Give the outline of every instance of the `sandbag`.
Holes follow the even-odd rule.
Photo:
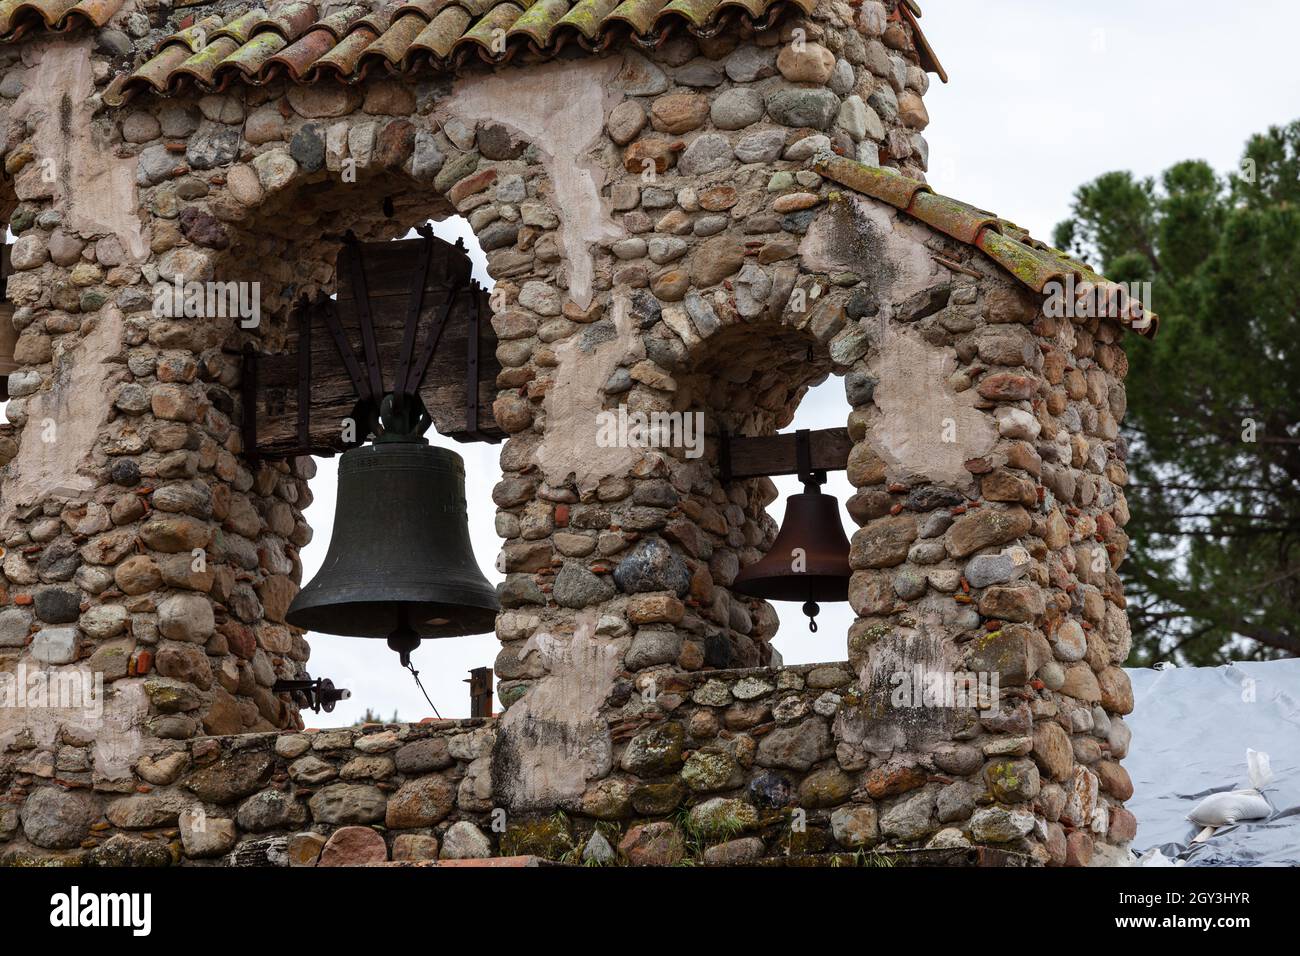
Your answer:
[[[1272,807],[1260,791],[1273,779],[1268,754],[1248,749],[1247,754],[1248,771],[1251,787],[1207,796],[1188,814],[1188,820],[1200,826],[1215,827],[1236,825],[1239,821],[1267,818],[1272,812]]]

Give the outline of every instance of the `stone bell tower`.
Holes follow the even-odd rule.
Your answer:
[[[1125,556],[1124,347],[1158,323],[1134,301],[1100,313],[1055,294],[1063,281],[1115,306],[1106,280],[997,216],[935,193],[926,183],[925,92],[941,68],[911,0],[642,3],[216,2],[177,7],[140,0],[34,3],[0,13],[0,208],[13,235],[5,294],[16,336],[2,452],[0,674],[102,680],[102,708],[70,700],[0,710],[0,859],[293,865],[517,855],[638,865],[877,852],[905,861],[1081,865],[1113,859],[1134,835],[1126,771],[1129,633],[1118,569]],[[333,293],[343,233],[374,242],[455,213],[466,218],[489,259],[497,375],[488,419],[505,437],[493,494],[501,551],[497,718],[305,733],[297,705],[271,686],[306,674],[309,641],[284,618],[300,584],[314,461],[248,446],[259,408],[244,356],[284,350],[295,300]],[[849,599],[856,616],[839,663],[781,667],[773,606],[731,586],[774,542],[772,470],[737,471],[732,452],[788,426],[806,389],[833,373],[845,382],[845,427],[816,445],[853,483]],[[160,311],[158,286],[235,293],[227,308]],[[931,681],[977,693],[927,695],[908,681]],[[238,307],[240,291],[256,288],[258,321]],[[610,422],[658,422],[633,437]]]

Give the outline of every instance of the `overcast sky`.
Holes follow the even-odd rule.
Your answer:
[[[1068,214],[1071,195],[1079,184],[1114,168],[1152,176],[1178,160],[1203,157],[1221,171],[1235,166],[1248,135],[1300,117],[1300,82],[1296,81],[1294,44],[1300,35],[1300,2],[1289,0],[1218,2],[1179,0],[1090,0],[1085,4],[1028,0],[922,0],[924,30],[951,78],[947,85],[934,80],[926,100],[930,114],[931,182],[936,190],[993,211],[1050,242],[1053,225]],[[309,727],[349,723],[366,709],[412,721],[428,715],[428,706],[383,642],[312,635],[311,673],[352,689],[354,697],[329,716],[306,714]],[[468,716],[467,670],[492,664],[499,643],[491,635],[426,642],[413,659],[442,716]],[[494,533],[490,491],[499,474],[498,446],[459,445],[431,436],[465,457],[472,536],[480,566],[492,581],[501,579],[492,568],[500,545]],[[788,663],[843,660],[851,612],[845,604],[823,608],[820,633],[812,636],[796,604],[777,604],[784,625],[775,643]],[[308,517],[318,534],[303,554],[305,580],[311,579],[324,555],[333,516],[335,461],[322,460]],[[809,394],[792,428],[842,426],[848,411],[837,379]],[[851,491],[840,473],[824,489],[844,500]],[[465,233],[463,222],[447,222],[438,229],[446,239]],[[777,481],[785,494],[799,490],[794,479]],[[489,282],[471,238],[481,282]],[[774,517],[783,514],[783,500],[772,507]]]

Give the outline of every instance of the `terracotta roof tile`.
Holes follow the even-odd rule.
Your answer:
[[[185,60],[173,73],[169,80],[184,77],[189,77],[202,83],[210,84],[218,69],[234,54],[247,48],[248,44],[241,48],[237,40],[228,37],[218,37],[205,45],[198,51]],[[271,36],[283,45],[283,39],[271,33]]]
[[[668,0],[623,0],[607,17],[605,22],[624,22],[638,35],[648,34],[653,26],[655,16],[661,11]]]
[[[282,68],[293,80],[300,80],[323,55],[337,46],[337,40],[330,30],[322,28],[311,30],[286,48],[270,58],[266,68],[268,73],[277,68]]]
[[[142,87],[146,85],[156,91],[164,90],[170,77],[192,55],[190,49],[181,42],[167,47],[161,52],[135,71],[132,77]]]
[[[175,14],[185,26],[161,38],[130,74],[116,77],[105,94],[105,102],[115,107],[141,91],[170,94],[192,85],[204,90],[220,89],[234,80],[258,85],[283,74],[297,82],[311,82],[326,76],[355,84],[373,70],[403,74],[423,67],[447,73],[472,62],[504,63],[526,50],[534,58],[548,58],[573,45],[596,52],[628,37],[641,45],[658,44],[676,30],[710,37],[739,22],[764,29],[788,16],[812,13],[819,0],[363,0],[337,10],[334,0],[280,0],[227,14],[203,11],[213,0],[181,6]],[[126,0],[0,0],[0,42],[14,41],[34,31],[67,31],[82,26],[102,27],[123,8]],[[909,25],[920,65],[948,79],[916,22],[921,10],[913,0],[905,0],[891,16]]]
[[[232,20],[226,25],[216,28],[213,32],[213,36],[228,36],[242,44],[248,40],[254,27],[264,19],[264,11],[259,8],[255,8]],[[219,22],[219,18],[213,18]],[[206,17],[204,22],[208,22]]]
[[[618,6],[618,0],[579,0],[557,24],[557,31],[568,28],[578,31],[586,41],[594,40],[598,33],[602,23]]]
[[[284,0],[223,19],[209,14],[192,26],[164,37],[130,75],[118,77],[104,96],[109,105],[119,105],[142,90],[169,95],[193,85],[201,90],[221,89],[234,80],[259,85],[283,74],[300,83],[330,76],[351,83],[375,73],[402,74],[425,68],[448,73],[473,62],[503,63],[523,53],[542,58],[556,55],[570,44],[595,52],[629,36],[641,44],[658,43],[675,31],[711,35],[738,21],[759,26],[771,26],[787,16],[811,13],[819,0],[460,0],[370,0],[339,9],[318,20],[326,5],[305,0]],[[33,0],[42,3],[65,3],[69,0]],[[1,11],[13,0],[0,0]]]
[[[568,12],[570,4],[567,0],[537,0],[517,19],[507,33],[507,39],[522,35],[527,37],[537,49],[545,47],[552,32],[558,23]]]
[[[954,239],[977,248],[1029,288],[1038,293],[1049,292],[1049,283],[1066,283],[1072,276],[1077,289],[1094,289],[1097,295],[1112,295],[1119,308],[1119,321],[1145,337],[1154,337],[1158,329],[1159,315],[1145,310],[1141,302],[1129,298],[1125,286],[1111,282],[1085,264],[1029,236],[1025,230],[993,214],[961,202],[935,194],[929,186],[886,167],[872,167],[825,151],[816,157],[813,168],[826,177],[854,191],[889,204]]]
[[[7,40],[17,39],[34,29],[61,32],[88,24],[98,27],[103,26],[123,5],[126,0],[0,0],[0,38]]]
[[[455,43],[464,33],[472,18],[468,12],[457,6],[450,6],[439,13],[421,32],[412,43],[404,63],[407,68],[417,52],[426,54],[435,61],[445,60],[450,54]]]
[[[263,38],[255,49],[231,51],[229,63],[216,62],[215,81],[238,73],[248,82],[263,82],[281,73],[306,83],[328,73],[355,83],[365,75],[367,59],[398,71],[426,65],[445,72],[477,58],[496,63],[510,60],[522,47],[541,57],[554,55],[572,42],[587,50],[598,50],[629,34],[642,43],[658,42],[675,29],[711,36],[735,20],[766,27],[795,12],[811,13],[819,0],[512,0],[366,0],[321,17],[333,0],[279,0],[236,14],[226,23],[221,16],[190,11],[215,0],[178,5],[176,17],[202,17],[198,23],[165,36],[133,74],[112,83],[110,104],[145,88],[161,93],[177,88],[171,77],[178,67],[173,45],[184,42],[195,55],[208,40],[229,37],[241,47],[268,32],[277,33],[289,45],[323,28],[343,50],[332,56],[319,35],[301,46],[266,55],[275,42]],[[34,31],[67,31],[82,26],[102,27],[123,8],[127,0],[0,0],[0,43],[17,40]],[[920,66],[948,80],[917,22],[921,8],[912,0],[904,0],[892,17],[910,26]],[[213,62],[211,54],[175,74],[179,80],[202,82]],[[374,58],[363,57],[362,39],[376,50]],[[492,30],[507,30],[504,43]]]
[[[235,49],[226,51],[216,65],[217,70],[228,70],[233,67],[246,77],[257,76],[268,61],[288,45],[288,41],[285,36],[277,32],[268,30],[256,34],[248,41],[242,45],[236,45]],[[210,86],[214,77],[209,76],[206,81]]]
[[[428,22],[420,13],[410,12],[396,17],[392,23],[362,54],[362,63],[369,61],[382,60],[394,65],[400,64],[406,51]]]

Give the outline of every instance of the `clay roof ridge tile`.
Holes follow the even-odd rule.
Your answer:
[[[458,63],[462,63],[475,46],[479,56],[489,62],[502,62],[513,53],[508,46],[501,50],[498,31],[507,32],[524,13],[524,9],[513,1],[497,3],[453,44],[453,55]]]
[[[269,58],[262,69],[267,79],[275,75],[277,69],[282,69],[292,78],[298,81],[323,56],[337,45],[337,34],[319,23],[295,41]]]
[[[667,0],[622,0],[615,9],[604,18],[602,26],[607,26],[614,22],[623,22],[629,27],[632,33],[639,35],[648,34],[654,25],[657,14],[665,7]]]
[[[473,18],[467,10],[457,4],[449,4],[440,11],[411,42],[402,60],[403,70],[413,69],[415,64],[423,59],[436,64],[444,64],[451,53],[455,41],[461,37]]]
[[[82,25],[103,26],[121,7],[126,0],[4,0],[0,5],[0,35],[7,39],[17,39],[34,29],[43,29],[53,32],[65,32]]]
[[[329,72],[339,81],[352,82],[353,77],[358,75],[358,64],[361,56],[378,37],[378,32],[361,21],[351,27],[347,35],[337,44],[313,63],[301,79],[309,82]]]
[[[212,86],[218,70],[228,57],[240,49],[238,41],[229,37],[219,37],[208,43],[173,70],[168,81],[169,88],[173,88],[175,82],[188,77],[205,86]]]
[[[412,43],[425,28],[428,22],[422,12],[407,12],[395,18],[391,25],[361,52],[358,62],[362,66],[376,62],[383,62],[386,68],[393,68],[401,64]]]
[[[569,11],[569,0],[534,0],[509,29],[506,35],[508,39],[518,35],[525,36],[541,50],[546,47],[559,22]]]
[[[389,73],[408,73],[424,68],[451,73],[473,60],[499,65],[516,59],[534,62],[554,57],[571,43],[596,53],[625,42],[635,47],[657,46],[681,29],[704,37],[731,29],[735,19],[748,20],[751,25],[768,26],[794,11],[813,9],[819,0],[382,0],[311,2],[307,0],[281,0],[268,4],[243,5],[225,16],[190,12],[181,22],[189,25],[160,39],[151,57],[114,88],[114,97],[149,89],[163,95],[174,91],[173,73],[207,86],[239,80],[257,85],[283,73],[298,83],[313,82],[329,74],[341,82],[358,83],[379,63]],[[221,39],[220,56],[204,48]],[[117,0],[78,0],[83,4],[121,3]],[[912,195],[894,197],[905,208]],[[17,0],[0,0],[0,17],[7,5]]]
[[[220,30],[227,26],[220,16],[211,14],[189,26],[163,37],[153,45],[150,59],[156,58],[166,48],[179,44],[187,48],[191,54],[199,51]]]
[[[674,15],[684,17],[693,27],[700,28],[706,24],[719,7],[719,0],[671,0],[655,17],[656,26],[662,21]]]
[[[556,36],[565,30],[574,30],[589,40],[594,39],[598,33],[605,17],[614,10],[619,0],[575,0],[567,11],[556,24]]]
[[[266,11],[260,7],[256,7],[232,19],[216,30],[211,31],[210,40],[220,36],[226,36],[236,40],[241,45],[249,39],[253,30],[266,16]]]
[[[873,167],[835,154],[825,147],[814,156],[813,169],[838,184],[892,206],[948,236],[975,247],[1036,293],[1045,294],[1051,282],[1064,282],[1070,278],[1083,285],[1083,294],[1111,296],[1118,305],[1118,320],[1143,336],[1154,337],[1160,317],[1146,310],[1140,301],[1128,295],[1128,289],[1108,280],[1085,264],[1029,236],[1027,232],[1005,219],[971,205],[933,193],[929,186],[886,167]]]

